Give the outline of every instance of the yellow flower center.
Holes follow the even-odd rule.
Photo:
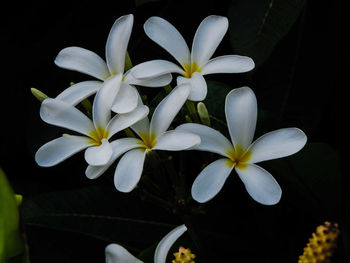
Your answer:
[[[172,263],[195,263],[195,261],[193,259],[197,256],[194,254],[192,254],[190,249],[185,249],[184,247],[180,246],[179,248],[179,252],[174,253],[172,254],[176,257],[174,258],[176,259],[172,260]]]
[[[141,141],[137,143],[139,144],[143,147],[149,150],[150,150],[156,145],[155,134],[141,134],[140,136],[142,140],[142,143]]]
[[[89,133],[89,138],[90,136],[91,140],[89,143],[93,145],[98,146],[102,144],[102,140],[108,138],[109,132],[102,127],[97,127],[96,130],[93,131]]]
[[[197,63],[193,62],[191,65],[187,64],[184,64],[183,67],[185,71],[184,76],[184,77],[189,78],[191,78],[194,72],[198,72],[200,73],[202,71],[200,67],[199,67]]]
[[[244,150],[241,146],[237,145],[236,145],[234,151],[228,151],[227,153],[229,157],[229,159],[227,162],[227,166],[231,168],[231,167],[235,166],[238,169],[243,170],[247,168],[247,162],[250,160],[251,156],[252,153],[249,151],[244,151]]]

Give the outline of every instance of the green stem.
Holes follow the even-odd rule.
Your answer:
[[[166,90],[166,94],[169,94],[172,90],[172,88],[170,84],[169,84],[165,86],[164,87],[165,92]]]
[[[132,130],[129,128],[125,128],[127,129],[124,129],[125,134],[126,132],[127,137],[131,138],[135,138],[136,137]]]
[[[186,106],[189,112],[189,115],[192,120],[196,123],[200,123],[200,121],[198,117],[196,107],[193,101],[187,100],[186,102]]]
[[[91,118],[92,118],[92,105],[90,101],[88,100],[90,99],[84,99],[81,103],[82,105],[85,109],[88,117]]]
[[[153,194],[152,194],[144,189],[141,189],[141,194],[143,195],[144,199],[151,202],[156,205],[160,206],[166,209],[167,210],[172,210],[172,206],[173,207],[171,203],[166,201],[163,199]]]
[[[205,240],[206,240],[203,236],[202,238],[203,232],[201,229],[197,229],[197,226],[190,215],[184,215],[183,214],[182,219],[185,224],[187,228],[187,230],[194,244],[198,250],[199,253],[206,263],[207,262],[219,262],[217,257],[211,253],[210,254],[211,249],[204,245],[206,244]]]
[[[160,153],[162,158],[162,161],[167,172],[167,173],[169,176],[172,183],[172,186],[176,194],[176,199],[184,199],[185,193],[185,187],[181,182],[181,180],[174,166],[173,159],[174,158],[170,155],[171,156],[167,156],[163,153]]]

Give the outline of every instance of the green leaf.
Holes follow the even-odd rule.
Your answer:
[[[228,93],[232,88],[226,84],[220,82],[214,81],[207,81],[208,91],[207,97],[203,102],[207,108],[213,128],[217,129],[225,133],[227,129],[226,123],[225,110],[225,100]]]
[[[237,54],[249,56],[255,61],[256,67],[260,66],[270,55],[276,45],[289,31],[297,19],[306,2],[305,0],[252,0],[248,1],[244,0],[232,0],[229,9],[228,13],[230,24],[229,30],[231,44],[235,53]]]
[[[116,191],[113,186],[96,185],[94,186],[73,190],[48,193],[25,199],[22,205],[22,215],[25,225],[77,233],[90,236],[101,241],[115,242],[119,243],[128,248],[128,244],[139,246],[148,246],[150,242],[154,242],[170,229],[177,224],[162,223],[158,216],[162,214],[158,209],[144,202],[132,195],[126,196]],[[147,212],[142,213],[146,208]]]
[[[311,214],[318,215],[334,215],[340,212],[341,207],[342,189],[342,185],[340,164],[338,152],[329,145],[325,143],[308,143],[301,151],[289,157],[271,161],[267,163],[268,169],[275,176],[277,180],[282,179],[286,188],[286,194],[285,198],[294,203],[298,206],[308,210]]]
[[[25,243],[20,231],[19,226],[19,216],[17,202],[13,191],[9,183],[6,178],[5,174],[0,167],[0,263],[9,262],[25,262],[26,258],[26,253]]]

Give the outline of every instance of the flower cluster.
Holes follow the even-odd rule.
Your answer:
[[[137,185],[142,175],[144,163],[149,152],[161,150],[170,151],[196,150],[210,152],[220,155],[219,159],[206,166],[194,181],[192,187],[192,198],[201,204],[217,196],[229,175],[235,170],[250,196],[259,203],[269,205],[278,203],[281,197],[281,188],[272,175],[255,163],[291,155],[302,149],[306,142],[306,135],[299,128],[285,128],[270,132],[253,141],[257,117],[257,102],[253,90],[248,87],[237,88],[228,93],[225,102],[225,111],[230,140],[205,122],[197,123],[188,122],[173,128],[169,128],[185,103],[202,102],[207,96],[207,84],[203,76],[216,73],[243,73],[254,69],[254,61],[247,56],[228,55],[211,58],[228,30],[228,21],[226,17],[212,15],[205,18],[199,26],[194,36],[191,51],[182,36],[174,26],[161,17],[151,17],[144,23],[144,29],[147,36],[172,55],[179,64],[160,59],[144,62],[133,67],[126,62],[128,57],[127,48],[133,25],[133,15],[129,14],[117,19],[111,29],[107,41],[105,51],[106,61],[92,51],[77,47],[68,47],[59,52],[55,60],[56,65],[62,68],[73,70],[89,75],[98,80],[90,80],[77,83],[66,89],[55,98],[44,98],[40,110],[40,116],[45,122],[68,129],[81,135],[66,134],[43,145],[36,153],[35,160],[41,166],[48,167],[58,164],[78,152],[85,150],[85,158],[87,165],[86,176],[91,179],[99,177],[113,164],[118,161],[114,174],[114,183],[117,190],[123,192],[131,192]],[[150,110],[144,103],[138,90],[138,86],[149,87],[163,87],[171,84],[173,74],[177,74],[176,85],[158,105],[153,112],[152,117],[148,117]],[[156,251],[155,262],[165,262],[166,255],[172,243],[186,230],[183,225],[170,233],[160,242]],[[106,262],[140,262],[118,245],[111,245],[106,248]],[[94,95],[90,117],[85,114],[75,106]],[[129,128],[138,136],[121,138],[114,136],[119,132]]]
[[[333,223],[326,221],[324,224],[317,226],[316,230],[309,239],[309,241],[304,249],[303,254],[299,258],[298,263],[327,263],[331,262],[332,255],[337,245],[337,242],[340,231],[337,223]]]

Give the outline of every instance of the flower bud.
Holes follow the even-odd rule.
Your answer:
[[[206,107],[204,103],[203,102],[199,102],[197,105],[197,108],[198,114],[202,123],[205,125],[210,126],[210,119],[207,108]]]
[[[48,96],[39,90],[34,88],[31,88],[31,93],[41,102],[50,97],[48,97]]]

